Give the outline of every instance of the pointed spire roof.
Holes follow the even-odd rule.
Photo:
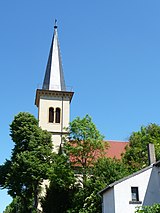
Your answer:
[[[42,89],[47,90],[64,91],[66,91],[66,89],[64,77],[62,66],[62,62],[61,60],[59,44],[58,39],[57,26],[56,22],[57,22],[55,19],[54,34],[52,40],[49,56],[47,66],[46,68],[44,80]]]

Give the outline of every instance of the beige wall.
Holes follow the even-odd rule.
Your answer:
[[[39,102],[39,113],[38,117],[39,121],[39,126],[44,130],[46,130],[52,133],[52,139],[54,147],[54,151],[58,149],[61,143],[61,135],[66,131],[64,128],[68,127],[70,115],[70,99],[67,97],[61,98],[63,97],[51,97],[41,96]],[[61,118],[60,123],[49,123],[49,108],[52,107],[55,109],[57,108],[57,107],[61,109]]]

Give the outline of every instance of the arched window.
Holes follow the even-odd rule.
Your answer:
[[[51,107],[49,109],[49,123],[53,123],[54,121],[54,109],[55,108]]]
[[[55,123],[60,123],[60,110],[61,112],[60,108],[56,108],[56,116],[55,120],[56,118]]]

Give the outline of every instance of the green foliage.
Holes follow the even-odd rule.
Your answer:
[[[84,194],[84,198],[82,200],[83,208],[81,205],[79,212],[98,213],[102,212],[101,207],[101,199],[98,195],[98,192],[108,185],[119,179],[123,178],[123,177],[128,175],[128,171],[121,161],[114,159],[107,158],[103,157],[105,158],[99,158],[95,163],[92,172],[92,174],[88,180],[85,188],[81,191],[78,193],[80,194],[82,193],[82,198]],[[81,197],[79,194],[78,197]]]
[[[68,209],[67,213],[74,213],[78,212],[83,213],[100,213],[102,212],[101,205],[101,199],[98,193],[101,190],[107,185],[121,178],[122,178],[128,174],[128,172],[125,166],[126,165],[123,165],[121,161],[115,159],[103,158],[99,158],[94,165],[92,169],[92,173],[93,174],[88,177],[84,187],[75,192],[74,196],[72,200],[72,208]]]
[[[28,208],[24,209],[24,207],[23,207],[21,198],[17,196],[18,197],[13,198],[12,202],[8,205],[3,213],[23,213],[21,212],[25,213],[28,213]],[[33,211],[31,212],[36,213],[38,212],[33,210]]]
[[[36,118],[32,115],[29,113],[21,112],[17,115],[16,115],[10,126],[10,135],[14,143],[17,144],[21,145],[22,144],[24,140],[29,141],[32,134],[33,131],[34,133],[35,127],[39,126],[38,125],[38,122]]]
[[[115,158],[114,159],[110,158],[109,158],[103,157],[105,158],[99,158],[97,162],[96,162],[94,166],[92,179],[94,179],[94,181],[99,182],[103,184],[108,185],[128,175],[129,175],[128,168],[126,166],[122,161]]]
[[[72,167],[77,167],[77,171],[78,173],[83,175],[83,184],[90,169],[93,165],[93,163],[97,160],[97,156],[98,156],[102,155],[104,148],[103,137],[97,129],[90,116],[87,115],[82,119],[78,117],[71,122],[70,124],[69,131],[70,133],[69,138],[69,142],[67,139],[64,146],[65,152],[66,152],[69,157],[70,155]]]
[[[67,211],[70,213],[76,212],[85,213],[101,213],[101,199],[97,193],[104,187],[108,184],[118,179],[127,175],[126,169],[122,163],[115,159],[100,158],[104,155],[104,149],[103,136],[99,132],[88,115],[82,119],[77,118],[72,122],[70,124],[70,142],[65,145],[67,145],[66,149],[71,157],[72,166],[76,167],[76,172],[82,175],[83,182],[83,188],[80,188],[75,194],[73,200],[73,206]]]
[[[99,186],[97,182],[97,184],[93,183],[91,179],[87,179],[85,186],[85,187],[80,188],[76,191],[72,200],[72,207],[69,209],[68,209],[67,213],[74,213],[78,212],[83,213],[87,212],[90,213],[100,213],[101,211],[101,199],[97,194],[100,189],[101,189],[102,185],[103,184],[99,184]]]
[[[151,206],[148,206],[138,207],[136,211],[134,212],[137,213],[160,213],[160,204],[155,204]]]
[[[64,145],[64,151],[66,155],[62,155],[58,156],[54,160],[52,164],[52,170],[50,178],[51,182],[50,188],[47,190],[47,194],[46,199],[42,201],[43,205],[43,210],[45,213],[54,212],[60,213],[62,212],[75,213],[80,212],[78,213],[88,212],[97,213],[101,211],[101,200],[97,193],[101,188],[102,186],[99,182],[99,185],[93,184],[92,178],[93,172],[94,164],[101,155],[103,155],[104,146],[102,142],[103,136],[100,134],[92,120],[87,114],[84,118],[80,119],[79,117],[74,120],[70,123],[69,132],[70,132],[69,139],[67,138]],[[80,178],[76,179],[75,175]],[[82,182],[78,181],[82,179]]]
[[[41,200],[44,213],[64,213],[101,213],[101,199],[98,192],[108,185],[148,165],[147,147],[148,143],[153,143],[155,146],[157,160],[160,159],[160,127],[155,124],[151,124],[146,127],[142,127],[139,132],[135,132],[129,137],[130,146],[127,147],[122,161],[104,157],[104,148],[103,137],[97,129],[91,118],[87,115],[82,119],[78,117],[70,123],[69,129],[70,135],[65,141],[64,146],[64,153],[60,155],[53,154],[52,150],[51,135],[45,131],[38,127],[38,122],[33,116],[28,113],[20,113],[15,118],[11,125],[11,136],[15,144],[12,154],[11,159],[6,161],[0,168],[0,188],[8,188],[8,193],[14,198],[12,203],[6,208],[5,213],[14,213],[18,205],[18,212],[28,213],[29,211],[37,212],[36,208],[37,196],[40,190],[40,185],[44,179],[50,179],[50,185],[47,189],[47,193],[45,198]],[[136,213],[160,213],[160,208],[157,203],[151,207],[142,207],[137,209]]]
[[[142,126],[139,132],[133,132],[129,139],[129,145],[126,149],[126,153],[124,154],[123,159],[124,162],[132,172],[136,171],[145,167],[148,166],[148,157],[147,146],[149,143],[153,143],[155,146],[156,155],[156,159],[159,160],[160,158],[160,126],[159,126],[155,124],[151,124],[147,126],[146,127]]]
[[[18,204],[19,202],[17,197],[15,197],[12,202],[8,205],[3,213],[15,213],[19,211],[17,211],[18,207]]]
[[[47,191],[46,197],[42,200],[42,204],[43,210],[44,213],[61,213],[66,212],[68,208],[72,207],[72,200],[74,196],[75,191],[77,190],[76,187],[76,183],[75,185],[76,180],[74,175],[74,171],[71,169],[70,165],[67,160],[69,159],[66,156],[62,155],[57,155],[54,159],[52,163],[52,166],[50,174],[50,185]]]
[[[40,190],[40,184],[43,180],[48,178],[49,171],[52,157],[52,148],[51,135],[47,131],[43,131],[38,125],[38,121],[34,117],[34,116],[28,113],[19,113],[14,119],[10,127],[11,134],[10,134],[15,145],[12,152],[11,160],[7,160],[4,164],[0,166],[0,187],[8,189],[8,193],[14,198],[18,196],[21,201],[21,205],[25,208],[22,212],[24,213],[37,208],[38,200],[38,194]]]
[[[52,162],[52,168],[51,166],[52,171],[49,178],[51,180],[52,184],[55,184],[67,189],[69,188],[75,183],[76,179],[74,175],[74,172],[69,161],[68,162],[68,157],[66,155],[60,154],[62,155],[56,155]]]

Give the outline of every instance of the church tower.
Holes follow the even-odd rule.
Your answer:
[[[57,26],[55,21],[54,32],[53,36],[49,54],[48,61],[45,73],[42,89],[37,89],[36,93],[35,104],[38,108],[38,114],[39,126],[44,130],[46,130],[52,133],[53,149],[55,152],[59,152],[60,148],[62,145],[62,140],[64,135],[68,133],[65,128],[68,127],[70,120],[70,104],[72,97],[74,93],[70,91],[67,91],[65,83],[63,71],[59,44],[58,39]]]

